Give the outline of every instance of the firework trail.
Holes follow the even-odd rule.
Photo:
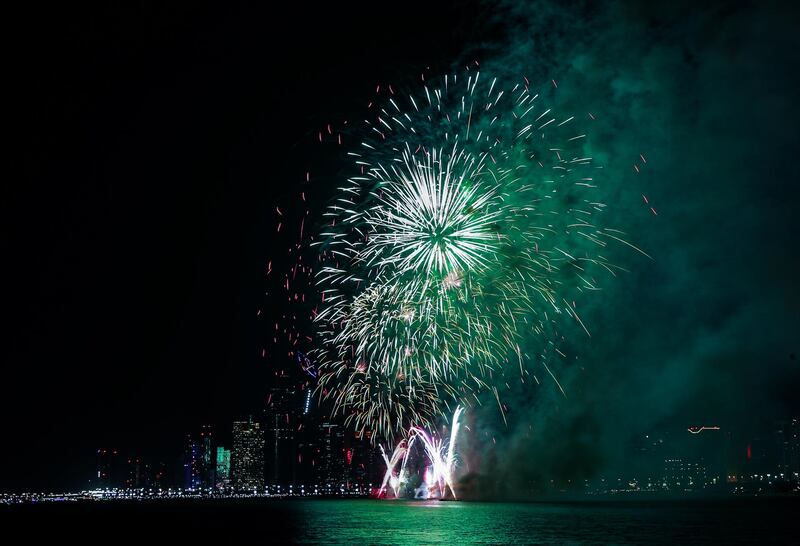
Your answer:
[[[431,465],[429,472],[426,467],[425,482],[430,486],[436,484],[439,488],[439,496],[444,497],[446,492],[445,487],[449,488],[454,498],[456,498],[453,481],[453,473],[455,466],[455,457],[456,441],[460,428],[460,419],[464,409],[459,406],[454,413],[451,423],[449,441],[446,446],[442,440],[435,438],[420,427],[411,427],[408,432],[408,439],[401,440],[393,451],[391,457],[387,456],[383,446],[379,445],[386,467],[386,471],[378,495],[379,497],[385,493],[387,484],[391,487],[397,499],[400,487],[408,481],[407,468],[407,462],[416,438],[420,438],[423,444],[427,458]],[[400,471],[396,472],[399,463]]]
[[[399,485],[399,479],[395,473],[395,469],[400,459],[405,460],[405,456],[408,450],[407,449],[405,440],[402,440],[395,448],[390,458],[388,457],[382,445],[380,447],[382,456],[386,465],[386,469],[382,483],[379,492],[379,496],[385,492],[387,484],[392,487],[395,497],[397,496]]]
[[[596,273],[615,274],[622,269],[605,258],[609,244],[630,245],[623,232],[603,225],[605,207],[595,178],[602,170],[594,164],[587,136],[574,116],[558,116],[525,81],[511,85],[468,71],[402,97],[393,92],[371,104],[358,147],[347,154],[354,161],[354,174],[342,185],[324,217],[326,222],[315,244],[326,259],[315,275],[324,301],[315,319],[322,346],[316,351],[320,394],[333,401],[333,410],[358,430],[372,429],[390,439],[414,426],[420,435],[450,408],[478,401],[481,393],[492,393],[503,411],[498,389],[514,375],[522,382],[531,376],[538,382],[535,365],[540,364],[559,383],[544,358],[528,354],[568,316],[589,333],[577,310],[576,298],[599,289]],[[450,463],[438,460],[433,469],[441,477]]]
[[[428,475],[426,469],[426,481],[429,485],[434,483],[438,485],[439,491],[439,496],[443,498],[446,494],[446,488],[450,489],[452,496],[456,498],[453,480],[453,474],[455,459],[455,445],[460,426],[460,417],[464,409],[459,406],[454,413],[451,425],[449,442],[445,447],[443,440],[435,438],[419,427],[412,427],[410,433],[421,438],[431,465],[432,473]]]
[[[402,439],[393,451],[391,457],[388,457],[382,445],[379,446],[386,466],[386,470],[384,476],[378,495],[379,497],[385,493],[387,484],[391,487],[396,498],[400,487],[406,482],[408,478],[406,469],[408,460],[416,436],[410,435],[407,441]],[[398,473],[394,472],[400,462],[400,469]]]

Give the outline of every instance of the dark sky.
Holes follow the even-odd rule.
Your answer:
[[[8,325],[3,341],[2,462],[18,470],[0,475],[0,489],[83,486],[94,468],[94,448],[107,445],[155,457],[175,456],[183,433],[208,420],[225,433],[233,419],[261,408],[268,372],[259,352],[266,334],[256,316],[269,286],[264,274],[268,260],[285,253],[284,242],[274,243],[274,205],[296,202],[310,162],[300,149],[324,123],[363,106],[372,86],[393,73],[456,57],[463,41],[459,28],[439,28],[451,6],[417,8],[397,10],[364,5],[315,7],[300,5],[238,9],[141,3],[131,6],[62,7],[19,14],[18,73],[13,80],[22,121],[19,136],[23,177],[15,183],[7,180],[3,208],[3,246]]]
[[[691,2],[666,7],[535,3],[531,5],[406,2],[393,6],[336,4],[249,8],[160,5],[38,8],[16,15],[11,105],[22,122],[15,136],[22,176],[6,178],[2,200],[5,327],[2,336],[3,377],[0,490],[81,487],[93,469],[95,448],[110,445],[155,458],[175,457],[181,434],[205,421],[223,430],[231,420],[260,407],[270,371],[259,352],[267,333],[255,312],[265,304],[265,264],[285,249],[273,234],[275,204],[292,207],[300,190],[322,196],[330,189],[304,182],[314,133],[331,120],[358,116],[374,84],[403,80],[426,69],[444,71],[476,58],[500,71],[561,82],[565,105],[605,112],[609,155],[627,158],[646,151],[651,159],[647,191],[658,200],[659,222],[634,216],[630,226],[657,261],[639,266],[602,300],[605,313],[588,313],[598,327],[591,344],[578,346],[593,373],[573,378],[572,406],[558,402],[565,419],[596,418],[599,431],[610,431],[633,408],[647,408],[621,425],[627,432],[699,418],[731,420],[744,426],[798,412],[798,264],[795,219],[797,211],[797,46],[795,14],[788,10],[724,3],[698,11]],[[531,411],[553,418],[536,403]]]

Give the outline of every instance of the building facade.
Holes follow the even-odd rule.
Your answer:
[[[264,453],[265,445],[264,432],[260,423],[253,421],[251,417],[246,421],[233,422],[233,445],[231,453],[231,479],[232,485],[236,490],[245,491],[262,490],[264,486]]]
[[[221,446],[216,448],[216,477],[215,486],[219,489],[227,489],[230,485],[230,473],[231,451]]]
[[[266,439],[265,463],[266,467],[266,485],[286,487],[298,485],[298,431],[304,400],[296,381],[286,374],[280,374],[275,377],[275,384],[269,391],[264,412],[264,419]]]

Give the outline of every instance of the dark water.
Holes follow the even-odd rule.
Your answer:
[[[800,502],[796,499],[745,499],[633,502],[509,503],[421,502],[358,500],[229,500],[78,503],[0,508],[3,530],[8,531],[7,523],[18,523],[28,537],[33,538],[42,533],[66,537],[84,535],[99,538],[135,538],[214,539],[229,543],[263,544],[280,543],[355,545],[368,544],[384,545],[551,544],[732,544],[799,543]]]
[[[625,502],[552,504],[546,503],[489,503],[369,501],[317,502],[298,503],[297,509],[305,523],[297,537],[298,542],[312,544],[448,544],[525,544],[548,543],[573,544],[682,544],[700,542],[744,543],[789,542],[790,537],[800,542],[800,531],[795,520],[800,516],[800,502],[671,502],[635,503]]]

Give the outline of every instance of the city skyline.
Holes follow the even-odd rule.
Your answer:
[[[185,436],[182,455],[170,478],[164,479],[167,467],[159,458],[143,461],[139,455],[130,458],[123,479],[115,482],[116,487],[133,489],[132,473],[145,468],[161,473],[163,486],[186,490],[219,489],[216,474],[219,449],[228,453],[229,474],[226,483],[228,491],[290,491],[293,486],[296,493],[315,492],[316,487],[329,487],[335,495],[340,483],[356,483],[362,491],[366,484],[374,484],[370,492],[374,496],[384,465],[379,456],[380,447],[391,449],[392,445],[387,439],[370,432],[364,437],[347,428],[343,419],[334,419],[313,393],[315,378],[307,374],[307,364],[298,358],[295,366],[276,371],[266,391],[263,406],[219,428],[220,436],[211,425],[199,424]],[[695,475],[698,483],[688,489],[694,491],[708,489],[718,494],[748,490],[752,486],[761,487],[763,481],[785,483],[781,487],[796,488],[800,477],[800,417],[787,416],[777,420],[763,420],[757,429],[743,429],[729,422],[695,420],[631,433],[620,457],[624,471],[610,467],[607,471],[583,480],[586,492],[617,491],[680,491],[680,478]],[[534,496],[546,490],[572,492],[581,480],[565,479],[554,476],[549,485],[543,485],[539,475],[530,491]],[[253,469],[236,471],[237,461],[252,459]],[[88,480],[87,489],[102,488],[107,482]],[[102,473],[102,465],[97,463],[98,479]]]
[[[303,367],[291,365],[275,372],[270,386],[265,386],[262,408],[253,407],[226,423],[220,418],[191,423],[175,429],[173,441],[157,445],[144,442],[136,446],[124,440],[107,442],[96,448],[98,463],[92,463],[91,450],[84,454],[82,477],[66,485],[46,485],[36,488],[24,487],[10,488],[2,492],[75,491],[112,486],[94,473],[101,473],[100,453],[117,452],[121,471],[113,482],[113,487],[128,489],[143,486],[145,473],[150,477],[159,476],[154,482],[165,483],[174,488],[193,489],[215,481],[217,449],[227,448],[228,456],[234,451],[237,424],[255,423],[259,427],[264,445],[260,449],[263,486],[286,486],[291,483],[326,483],[326,475],[333,474],[330,460],[327,467],[310,473],[297,473],[304,456],[308,457],[310,448],[318,447],[320,442],[330,441],[332,431],[338,429],[340,434],[352,435],[340,419],[332,419],[317,407],[318,401],[313,395],[313,382],[299,370]],[[736,436],[736,451],[740,464],[732,467],[741,470],[751,458],[770,462],[759,466],[757,471],[766,475],[765,467],[774,473],[780,467],[787,469],[798,464],[798,455],[779,464],[776,430],[792,430],[797,443],[799,418],[788,416],[780,418],[762,418],[756,426],[741,427],[727,420],[707,421],[695,419],[686,423],[707,423],[703,425],[672,424],[660,427],[662,436],[683,435],[687,438],[723,431],[730,443],[731,434]],[[198,455],[196,471],[187,473],[187,446],[195,446]],[[633,434],[625,449],[630,451],[653,432],[644,430]],[[295,428],[302,422],[315,423],[323,433],[302,434]],[[379,444],[366,443],[377,458]],[[373,460],[373,475],[383,463]],[[631,463],[630,456],[619,459],[628,467]],[[194,488],[186,476],[196,474]],[[282,465],[286,465],[294,479],[286,479],[287,471]],[[291,417],[284,421],[282,412],[291,413]],[[698,462],[696,456],[689,456],[690,461]],[[312,416],[306,421],[301,420],[311,412]],[[381,445],[392,445],[383,439]],[[229,478],[232,485],[234,479],[232,473]],[[337,441],[344,446],[342,437]],[[334,477],[331,483],[340,481]]]
[[[116,449],[102,448],[97,450],[96,475],[87,481],[86,487],[63,492],[114,490],[182,491],[186,494],[222,495],[227,494],[290,495],[352,495],[355,491],[364,496],[376,496],[380,475],[385,469],[377,454],[379,447],[356,435],[345,444],[344,427],[329,422],[324,415],[317,415],[303,422],[312,425],[312,433],[302,436],[303,441],[278,445],[279,460],[296,460],[296,464],[279,469],[269,464],[270,454],[276,447],[264,441],[271,435],[286,429],[269,427],[269,412],[265,412],[266,420],[260,423],[250,417],[231,423],[230,450],[216,441],[209,425],[200,425],[198,433],[185,435],[184,452],[179,465],[171,470],[164,463],[145,460]],[[754,437],[740,435],[733,430],[714,425],[693,425],[676,430],[640,434],[626,448],[627,471],[617,477],[607,474],[574,483],[570,480],[528,484],[532,495],[575,494],[602,495],[632,493],[708,494],[719,495],[788,492],[800,484],[800,417],[777,421]],[[295,399],[297,409],[289,419],[296,424],[303,413],[302,390]],[[317,451],[312,455],[308,442]]]

